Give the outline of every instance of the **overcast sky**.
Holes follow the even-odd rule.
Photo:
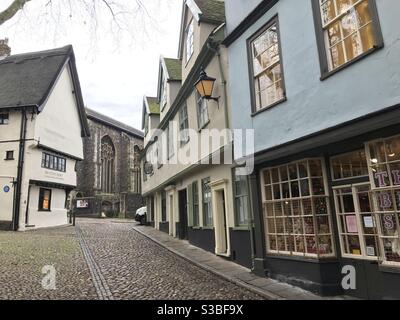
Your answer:
[[[160,55],[171,57],[177,57],[182,0],[149,0],[141,1],[146,4],[147,15],[145,11],[135,11],[134,0],[113,0],[126,4],[126,8],[132,11],[120,21],[121,28],[128,27],[130,32],[124,32],[113,23],[107,8],[96,8],[98,18],[96,27],[93,20],[83,7],[78,7],[79,0],[72,0],[77,6],[69,9],[64,6],[69,1],[61,0],[55,0],[52,8],[46,7],[47,0],[35,0],[30,2],[22,12],[0,28],[0,39],[8,36],[13,54],[47,49],[72,44],[74,48],[85,104],[89,107],[134,127],[141,129],[142,95],[155,95],[156,91],[159,59]],[[0,2],[0,11],[10,4],[12,0],[6,0]],[[62,1],[64,5],[59,6]]]

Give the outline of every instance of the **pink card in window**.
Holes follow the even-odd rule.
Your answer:
[[[346,220],[347,232],[350,233],[358,233],[357,222],[356,216],[354,215],[348,215],[347,217],[346,215]]]

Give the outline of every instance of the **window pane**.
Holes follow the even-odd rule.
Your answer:
[[[332,20],[336,17],[336,12],[334,2],[333,0],[328,0],[324,1],[320,1],[322,2],[321,8],[322,16],[323,23],[324,25]]]

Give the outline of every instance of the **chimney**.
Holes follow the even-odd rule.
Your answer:
[[[11,49],[8,45],[8,43],[9,39],[7,38],[3,39],[0,39],[0,60],[1,60],[11,55]]]

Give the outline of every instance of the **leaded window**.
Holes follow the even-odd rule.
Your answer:
[[[114,144],[109,136],[104,136],[101,141],[101,180],[102,192],[107,193],[113,193],[115,186],[115,155],[116,157],[115,151]]]

